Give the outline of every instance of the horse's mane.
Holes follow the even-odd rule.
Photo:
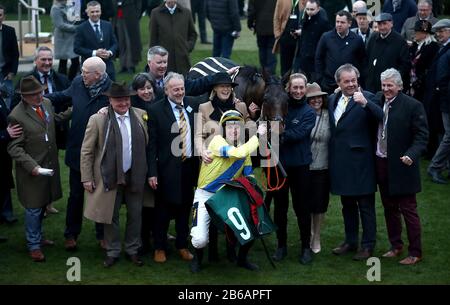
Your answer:
[[[259,71],[255,66],[245,65],[241,67],[239,71],[239,76],[252,80],[254,83],[256,80],[255,76],[259,76],[261,75]]]

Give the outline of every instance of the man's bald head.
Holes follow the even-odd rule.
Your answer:
[[[106,65],[103,60],[99,57],[90,57],[83,62],[82,69],[82,73],[83,81],[86,86],[90,86],[93,85],[102,79],[103,76],[106,72]]]
[[[104,74],[106,71],[106,65],[104,61],[99,57],[94,56],[89,58],[84,61],[83,66],[84,67],[94,70],[102,74]]]
[[[357,12],[362,9],[367,9],[367,5],[364,1],[358,0],[353,3],[352,10],[353,16]]]

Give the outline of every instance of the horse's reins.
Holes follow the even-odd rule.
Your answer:
[[[287,176],[285,171],[281,164],[278,161],[278,165],[275,164],[271,165],[272,160],[272,156],[271,151],[272,148],[269,141],[265,147],[266,153],[269,156],[267,157],[268,163],[267,172],[266,185],[262,184],[266,192],[275,191],[280,190],[284,185],[287,179],[286,178]],[[276,182],[275,186],[272,186],[271,181],[271,170],[272,166],[274,168],[276,177]],[[280,180],[279,170],[279,168],[281,172],[283,177]]]

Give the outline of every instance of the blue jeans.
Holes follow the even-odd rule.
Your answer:
[[[213,51],[212,56],[215,57],[219,57],[230,58],[235,38],[233,36],[232,37],[230,32],[224,32],[214,31],[213,44]]]
[[[45,207],[41,208],[25,208],[25,226],[27,245],[29,251],[40,249],[41,240],[43,235],[42,232],[42,221],[44,217]]]
[[[272,53],[272,51],[275,39],[273,35],[257,35],[257,42],[259,53],[259,59],[261,67],[268,72],[273,75],[276,69],[277,61],[276,55]]]

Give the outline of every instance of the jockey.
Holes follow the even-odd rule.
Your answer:
[[[209,226],[211,219],[205,206],[205,202],[219,190],[225,183],[241,176],[249,176],[253,174],[250,154],[258,148],[259,142],[257,135],[252,136],[244,145],[241,139],[241,130],[244,126],[244,119],[241,113],[236,110],[229,110],[224,112],[220,120],[220,125],[223,129],[223,136],[219,134],[213,137],[207,149],[211,152],[212,162],[208,164],[202,162],[198,182],[198,187],[195,193],[192,226],[190,234],[192,238],[191,242],[195,250],[195,254],[194,259],[191,264],[191,271],[195,273],[200,271],[203,254],[203,248],[208,244],[209,238]],[[238,266],[251,270],[255,270],[259,267],[247,261],[247,256],[251,243],[240,247],[237,262]],[[260,124],[257,131],[258,135],[263,136],[267,130],[265,124]]]

